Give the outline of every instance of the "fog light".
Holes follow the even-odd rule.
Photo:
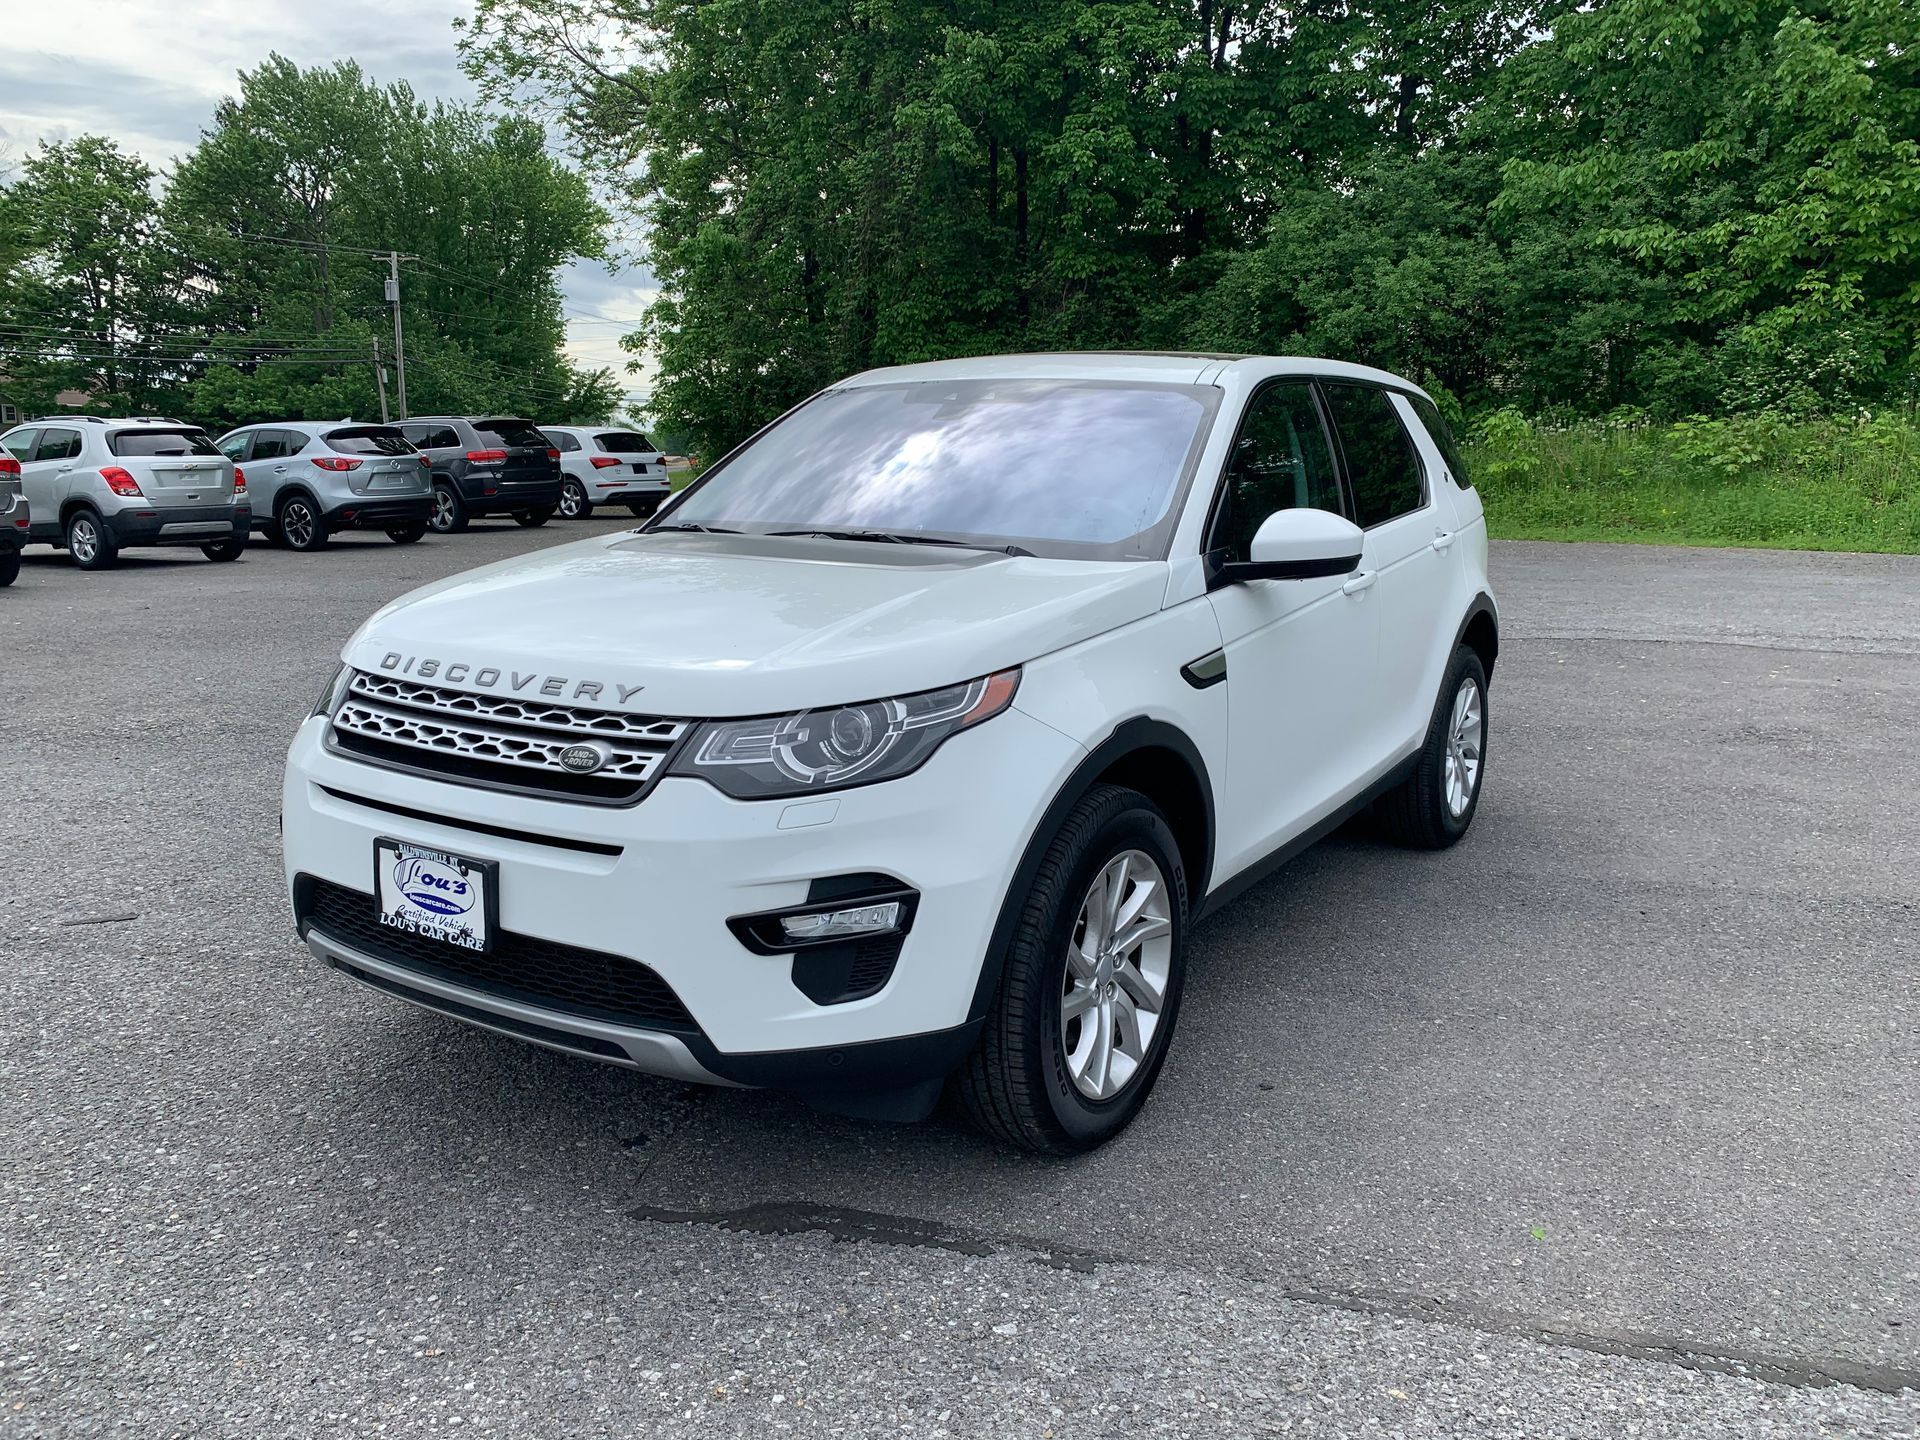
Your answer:
[[[780,922],[782,930],[788,940],[796,942],[816,941],[848,936],[867,935],[892,931],[898,926],[901,906],[897,901],[838,910],[783,917]]]

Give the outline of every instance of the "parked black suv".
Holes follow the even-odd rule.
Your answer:
[[[433,507],[429,523],[436,532],[453,533],[464,529],[471,518],[510,513],[522,526],[542,526],[553,515],[560,499],[562,480],[558,454],[530,419],[497,416],[443,417],[413,417],[397,422],[397,428],[431,460]]]

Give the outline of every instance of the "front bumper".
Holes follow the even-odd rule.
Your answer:
[[[245,505],[224,504],[209,506],[152,507],[130,506],[101,517],[118,547],[163,545],[204,545],[229,539],[244,544],[251,529],[251,508]]]
[[[813,798],[736,802],[699,780],[671,776],[631,807],[588,806],[471,788],[365,765],[325,748],[323,718],[303,724],[290,753],[283,799],[287,883],[308,875],[362,893],[371,892],[375,838],[406,840],[499,864],[498,923],[503,932],[637,961],[660,975],[692,1018],[693,1028],[669,1034],[649,1025],[623,1026],[393,966],[317,924],[304,926],[310,950],[354,979],[478,1025],[651,1073],[844,1097],[938,1081],[969,1051],[978,1027],[970,1012],[983,959],[1016,865],[1048,800],[1085,752],[1070,740],[1015,709],[949,742],[913,776]],[[796,984],[792,954],[755,954],[727,927],[729,919],[805,904],[816,879],[883,874],[919,892],[918,910],[885,986],[865,998],[818,1004]]]
[[[432,508],[432,495],[428,494],[397,496],[371,495],[338,505],[324,513],[324,522],[330,530],[356,528],[392,529],[410,525],[427,524]]]

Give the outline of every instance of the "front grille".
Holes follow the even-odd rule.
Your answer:
[[[375,958],[422,975],[522,1003],[637,1028],[697,1033],[697,1024],[666,982],[645,964],[618,956],[505,931],[496,932],[493,950],[483,954],[379,924],[374,896],[303,874],[294,885],[298,920]]]
[[[639,800],[664,769],[671,752],[691,728],[689,721],[622,713],[451,689],[357,670],[333,718],[331,734],[338,748],[381,762],[487,786],[524,790],[598,803],[625,804]],[[603,750],[605,761],[591,774],[575,774],[560,762],[565,751],[585,744]]]

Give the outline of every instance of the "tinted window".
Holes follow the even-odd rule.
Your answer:
[[[348,454],[391,455],[405,455],[414,453],[415,446],[398,430],[390,427],[362,426],[337,429],[325,433],[322,438],[335,451]]]
[[[35,444],[39,433],[37,429],[23,429],[7,435],[4,440],[4,446],[17,460],[26,461],[32,459]]]
[[[285,457],[291,453],[292,447],[289,442],[294,438],[282,431],[256,431],[253,436],[252,459],[256,461]]]
[[[632,454],[655,453],[655,448],[648,437],[638,432],[604,432],[596,435],[594,439],[603,451],[618,454]]]
[[[1464,489],[1472,488],[1469,475],[1461,459],[1453,433],[1436,405],[1428,398],[1410,397],[1410,402],[1441,454],[1456,485]]]
[[[59,429],[47,429],[40,432],[40,440],[34,457],[39,460],[53,460],[77,457],[82,450],[82,437],[78,431]]]
[[[1170,512],[1220,392],[1208,387],[1080,380],[982,379],[849,387],[815,397],[696,484],[665,522],[749,530],[873,530],[1020,545],[1040,553],[1110,558],[1161,557],[1173,520]]]
[[[424,440],[415,442],[422,448],[455,448],[460,446],[462,442],[453,427],[444,425],[427,428]]]
[[[1346,462],[1356,508],[1355,521],[1365,529],[1419,508],[1424,502],[1423,486],[1415,452],[1387,393],[1374,387],[1328,383],[1324,388]]]
[[[1342,513],[1344,509],[1332,453],[1307,381],[1273,385],[1257,394],[1244,418],[1230,458],[1208,549],[1225,551],[1224,560],[1247,561],[1253,536],[1269,514],[1281,509],[1308,508]]]
[[[573,434],[563,431],[543,431],[542,433],[551,447],[564,452],[573,452],[580,450],[580,442]]]
[[[125,430],[112,433],[109,437],[109,449],[117,456],[179,456],[184,455],[213,456],[221,453],[203,431],[191,429],[167,430],[143,428],[139,430]]]
[[[475,421],[475,426],[485,444],[511,447],[536,447],[544,450],[550,447],[547,438],[529,421],[505,418]]]

